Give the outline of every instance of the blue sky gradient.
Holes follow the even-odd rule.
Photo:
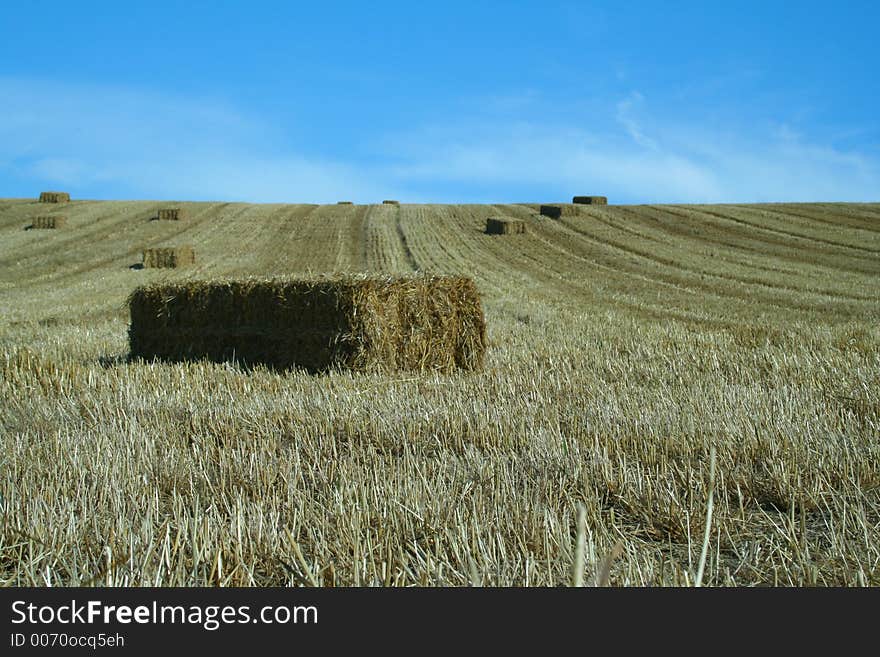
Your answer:
[[[574,194],[607,194],[613,202],[880,201],[880,129],[875,36],[880,10],[873,2],[575,2],[313,3],[307,6],[288,2],[32,2],[5,4],[0,20],[0,197],[32,197],[45,188],[61,188],[78,198],[210,200],[265,202],[373,202],[391,197],[406,202],[508,202],[565,200]]]

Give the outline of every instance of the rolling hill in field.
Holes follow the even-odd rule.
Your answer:
[[[808,320],[820,316],[837,321],[877,316],[880,293],[875,283],[880,270],[880,204],[837,204],[695,205],[580,207],[579,215],[553,220],[537,215],[537,205],[254,205],[227,203],[184,203],[188,219],[178,222],[153,220],[164,203],[80,201],[57,206],[24,201],[0,200],[0,309],[6,321],[117,316],[127,294],[138,284],[163,278],[352,272],[399,273],[417,271],[473,275],[489,303],[510,298],[528,303],[617,309],[647,318],[684,320],[716,326],[756,319]],[[196,248],[197,265],[178,272],[136,270],[144,248],[190,244]],[[527,220],[529,235],[500,237],[483,234],[487,216],[508,216]],[[54,231],[24,230],[33,215],[45,212],[68,215],[66,227]]]
[[[313,585],[560,585],[583,579],[621,585],[693,584],[732,585],[880,585],[880,203],[587,206],[557,220],[539,216],[538,205],[260,205],[233,203],[181,203],[183,221],[154,220],[165,202],[79,201],[55,205],[0,198],[0,584]],[[484,370],[475,373],[307,374],[202,362],[171,364],[127,360],[127,298],[142,283],[195,278],[368,272],[395,274],[417,271],[472,276],[482,296],[490,341]],[[192,245],[196,264],[178,269],[141,269],[144,248]],[[484,234],[492,215],[523,219],[527,233],[501,236]],[[38,213],[68,217],[58,230],[26,229]]]

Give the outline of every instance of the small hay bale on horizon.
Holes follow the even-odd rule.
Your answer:
[[[486,234],[522,234],[526,233],[526,223],[522,220],[506,217],[488,217],[486,225]]]
[[[36,229],[56,229],[64,227],[67,221],[67,217],[62,215],[40,215],[33,217],[32,221],[31,228]]]
[[[572,203],[575,204],[600,205],[608,205],[607,197],[603,196],[574,196]]]
[[[195,260],[193,247],[186,244],[186,246],[154,248],[145,249],[143,253],[143,268],[176,268],[194,264]]]
[[[363,275],[306,279],[281,278],[203,281],[157,284],[137,288],[128,299],[130,311],[129,345],[132,357],[179,362],[205,359],[216,362],[236,361],[246,365],[263,364],[276,369],[303,368],[313,373],[338,368],[360,371],[413,370],[476,370],[482,368],[487,344],[485,320],[478,290],[471,278],[448,276],[367,277]]]
[[[162,208],[158,210],[157,217],[159,221],[165,220],[178,221],[185,218],[185,214],[183,210],[177,206],[173,208]]]
[[[401,203],[397,200],[383,200],[382,204],[387,204],[398,205]]]
[[[47,191],[45,192],[41,192],[39,198],[39,202],[44,203],[64,203],[70,201],[70,193],[53,191]]]
[[[558,219],[563,216],[577,216],[579,212],[577,207],[571,204],[557,204],[553,205],[540,205],[540,215],[547,216],[554,219]]]

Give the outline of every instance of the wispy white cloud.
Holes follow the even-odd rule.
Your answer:
[[[540,188],[546,190],[547,197],[535,201],[551,199],[554,194],[563,197],[579,193],[608,193],[618,199],[666,199],[707,200],[721,194],[720,183],[710,170],[678,154],[661,152],[655,149],[623,147],[617,134],[611,137],[567,130],[534,131],[525,135],[522,130],[513,130],[507,138],[499,137],[496,129],[491,137],[476,141],[426,145],[423,151],[412,153],[408,163],[395,166],[391,170],[397,179],[425,184],[435,181],[484,188],[495,186],[511,190],[524,186],[530,189]]]
[[[398,179],[428,183],[433,180],[453,184],[508,187],[519,185],[542,189],[561,198],[580,193],[606,193],[620,202],[756,202],[763,201],[880,200],[880,162],[871,156],[809,141],[803,131],[784,124],[744,131],[740,125],[711,130],[696,123],[684,124],[652,115],[644,97],[635,92],[618,102],[611,121],[594,120],[582,127],[523,124],[468,126],[465,138],[457,139],[454,131],[466,130],[459,124],[445,133],[434,127],[422,137],[409,134],[404,141],[411,149],[394,171]]]
[[[616,119],[618,123],[624,127],[634,142],[640,146],[652,150],[658,150],[658,145],[655,140],[645,135],[639,123],[633,115],[635,106],[642,104],[644,97],[638,92],[633,92],[626,98],[618,102],[617,107]]]
[[[350,164],[286,152],[277,147],[279,129],[214,99],[192,99],[121,88],[40,83],[0,78],[0,160],[6,170],[35,183],[57,183],[71,189],[111,189],[126,197],[231,200],[262,202],[282,201],[333,202],[344,192],[349,197],[367,198],[382,185],[371,179],[372,172]]]
[[[102,198],[147,198],[309,202],[332,202],[341,198],[367,202],[391,196],[406,201],[462,202],[561,199],[580,193],[603,193],[620,202],[731,202],[801,200],[878,200],[880,162],[865,152],[843,150],[812,139],[806,129],[783,124],[767,127],[709,126],[662,116],[638,91],[603,105],[593,102],[579,120],[567,115],[553,119],[541,116],[541,99],[534,94],[498,98],[497,117],[465,112],[430,125],[403,125],[392,134],[375,135],[369,144],[355,144],[352,153],[369,153],[369,163],[354,155],[329,158],[283,148],[282,128],[214,98],[194,99],[120,88],[38,83],[0,78],[0,168],[18,181],[61,185],[73,192],[91,190]]]
[[[67,185],[78,185],[84,180],[90,180],[95,183],[107,178],[87,163],[78,159],[66,157],[46,157],[32,161],[24,167],[24,171],[39,179],[49,180]]]

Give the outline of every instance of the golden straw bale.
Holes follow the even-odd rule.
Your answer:
[[[355,370],[476,370],[482,366],[486,347],[486,328],[480,297],[474,282],[466,277],[421,275],[401,277],[346,276],[309,279],[282,278],[199,281],[158,284],[137,288],[128,299],[131,316],[129,343],[132,356],[176,362],[203,359],[267,365],[283,369],[299,367],[312,371],[340,368]]]

